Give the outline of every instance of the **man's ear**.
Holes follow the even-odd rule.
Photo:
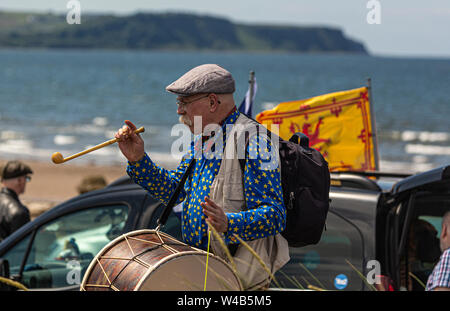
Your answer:
[[[219,100],[216,94],[211,94],[210,101],[210,112],[212,112],[212,113],[216,111],[218,107],[219,101]]]
[[[449,233],[449,226],[445,224],[442,227],[442,229],[440,237],[441,240],[447,237]]]

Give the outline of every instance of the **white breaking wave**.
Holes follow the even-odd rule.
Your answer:
[[[92,121],[92,122],[94,125],[103,127],[107,125],[108,123],[108,119],[105,117],[95,117]]]
[[[67,128],[63,129],[72,133],[81,134],[100,134],[104,133],[105,129],[103,127],[95,125],[88,124],[84,125],[81,125],[71,126]]]
[[[262,103],[262,106],[263,110],[270,110],[272,109],[280,103],[277,102],[266,102]]]
[[[404,131],[392,131],[389,136],[394,139],[403,141],[408,142],[416,141],[425,142],[443,142],[450,141],[450,133],[444,132],[417,131],[406,130]]]
[[[380,163],[380,171],[400,173],[417,173],[433,169],[436,166],[430,163],[419,163],[403,162],[391,161],[381,160]]]
[[[426,163],[428,162],[428,158],[426,156],[422,155],[416,155],[412,157],[413,164],[414,163]]]
[[[10,139],[0,144],[0,151],[2,151],[12,153],[25,153],[25,154],[29,153],[31,154],[33,150],[33,146],[31,141],[23,139]]]
[[[60,135],[56,135],[54,138],[54,143],[57,145],[67,145],[74,144],[76,141],[77,140],[75,136]]]
[[[34,148],[32,142],[27,140],[10,140],[5,142],[0,143],[0,152],[5,155],[23,158],[41,158],[50,160],[51,155],[54,151],[44,149]]]
[[[450,147],[446,146],[429,145],[419,144],[407,144],[405,147],[405,152],[407,153],[414,154],[435,155],[450,155]]]

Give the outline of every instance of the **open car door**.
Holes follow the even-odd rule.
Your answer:
[[[445,212],[450,210],[450,166],[445,166],[408,177],[395,184],[387,195],[386,208],[388,208],[385,228],[384,255],[386,259],[386,271],[393,281],[396,290],[424,290],[428,276],[439,259],[440,254],[439,243],[439,237],[442,217]]]

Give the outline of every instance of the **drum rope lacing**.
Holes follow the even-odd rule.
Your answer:
[[[163,248],[173,255],[184,252],[176,249],[176,246],[188,246],[188,245],[162,232],[154,232],[156,235],[153,240],[146,240],[144,236],[125,234],[121,237],[123,246],[130,251],[129,255],[133,255],[127,257],[119,255],[117,256],[106,256],[99,254],[94,260],[97,266],[97,272],[100,276],[100,279],[90,279],[99,284],[89,284],[88,282],[89,278],[87,276],[81,285],[80,291],[86,291],[86,288],[102,288],[116,291],[125,290],[134,290],[132,289],[124,289],[117,285],[116,281],[120,274],[119,272],[113,279],[107,273],[110,268],[108,263],[102,262],[102,260],[126,260],[128,261],[121,270],[122,272],[130,263],[135,262],[145,267],[150,267],[154,266],[137,257],[139,257],[146,253],[154,250]],[[214,279],[217,279],[224,284],[229,284],[229,288],[233,288],[232,284],[214,269],[208,272],[209,268],[209,257],[213,258],[213,252],[210,253],[211,239],[211,230],[215,235],[216,233],[213,227],[209,230],[207,251],[203,251],[199,249],[194,249],[203,253],[206,257],[206,266],[204,287],[204,291],[206,291],[207,275],[213,273]],[[140,251],[136,254],[136,249],[132,250],[133,245],[132,240],[150,244],[155,247],[148,248],[144,251]],[[86,272],[89,276],[90,271],[95,268],[95,265]],[[110,248],[103,250],[103,253],[109,252]],[[101,278],[102,274],[104,277],[102,282]]]

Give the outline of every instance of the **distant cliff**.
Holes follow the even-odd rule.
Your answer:
[[[82,14],[80,25],[67,25],[65,15],[26,13],[20,13],[0,12],[0,47],[80,48],[138,49],[173,50],[219,50],[264,51],[319,52],[342,52],[367,54],[364,45],[346,37],[341,30],[327,27],[313,27],[235,24],[223,18],[176,13],[153,14],[143,13],[128,16],[96,15]]]

